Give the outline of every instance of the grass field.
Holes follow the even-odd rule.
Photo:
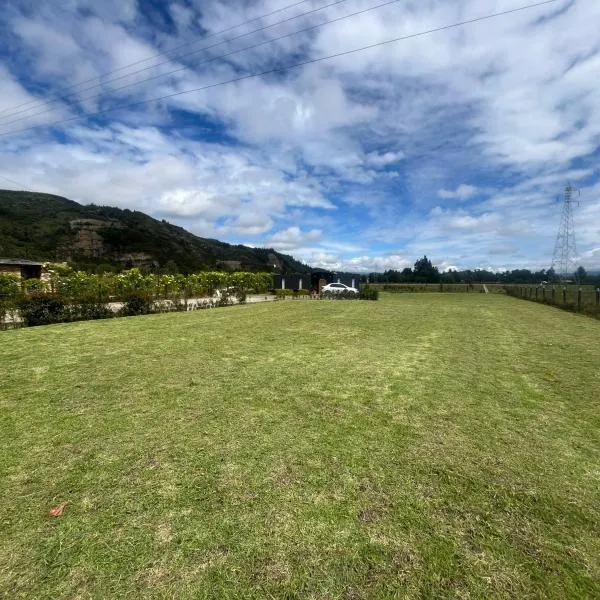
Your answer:
[[[389,598],[600,598],[600,321],[505,296],[476,294],[383,295],[379,302],[286,302],[8,331],[0,334],[0,597],[41,599],[106,598],[257,598],[372,599]],[[67,501],[63,516],[49,517],[48,509]]]

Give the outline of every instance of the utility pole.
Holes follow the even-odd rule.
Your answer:
[[[552,261],[552,268],[557,278],[561,281],[567,281],[575,277],[577,266],[576,262],[577,256],[576,241],[573,217],[573,207],[575,203],[579,207],[579,201],[580,191],[572,187],[569,183],[565,189],[563,199],[561,218]]]

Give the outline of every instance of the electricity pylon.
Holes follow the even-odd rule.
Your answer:
[[[569,183],[565,189],[560,223],[555,246],[552,263],[552,268],[555,274],[555,277],[562,281],[572,280],[575,276],[577,266],[576,262],[577,256],[576,239],[573,218],[573,207],[575,203],[579,207],[579,201],[580,191],[572,187]]]

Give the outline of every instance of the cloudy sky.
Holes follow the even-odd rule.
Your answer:
[[[560,216],[560,194],[569,180],[581,190],[581,204],[575,215],[580,264],[600,269],[600,36],[600,1],[566,0],[281,71],[284,67],[524,6],[536,0],[251,0],[47,0],[11,0],[0,15],[0,186],[59,194],[77,201],[138,209],[181,225],[196,234],[249,245],[274,247],[316,266],[367,271],[410,266],[425,253],[440,267],[474,268],[549,267]]]

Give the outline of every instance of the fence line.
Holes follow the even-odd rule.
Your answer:
[[[567,310],[580,312],[600,319],[600,288],[593,289],[593,286],[580,286],[540,285],[536,286],[528,285],[507,285],[504,289],[508,295],[526,300],[542,303]]]
[[[369,284],[369,286],[380,291],[396,293],[422,293],[426,292],[437,293],[486,293],[486,286],[489,293],[504,293],[504,288],[503,284],[489,283],[485,284],[481,283],[462,284],[452,283],[401,283],[397,284],[381,283],[379,284]]]

